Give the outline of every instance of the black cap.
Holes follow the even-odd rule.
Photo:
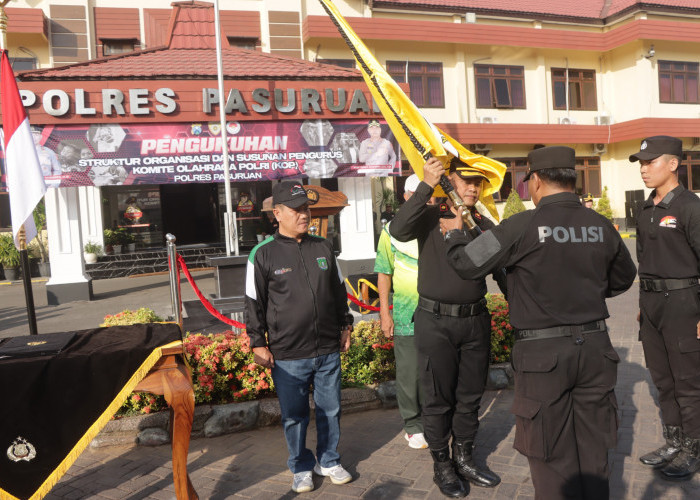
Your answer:
[[[378,119],[371,119],[368,123],[368,127],[376,126],[378,127],[382,126],[381,125]]]
[[[584,202],[589,201],[594,201],[594,199],[591,193],[588,193],[583,199]]]
[[[273,205],[282,204],[290,208],[297,208],[310,201],[306,191],[300,182],[296,181],[283,181],[273,186]]]
[[[629,161],[634,162],[642,160],[652,160],[664,154],[668,154],[682,157],[682,141],[674,137],[661,135],[645,138],[641,143],[639,152],[629,156]]]
[[[532,173],[540,170],[557,168],[564,169],[575,169],[575,150],[566,146],[550,146],[533,150],[528,155],[529,170],[523,181],[528,181]]]

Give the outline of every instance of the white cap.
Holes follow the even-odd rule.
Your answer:
[[[404,191],[407,192],[415,192],[417,188],[421,181],[420,180],[416,174],[413,174],[407,178],[404,185]]]

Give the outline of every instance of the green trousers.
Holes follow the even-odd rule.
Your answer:
[[[415,345],[414,336],[404,336],[394,335],[394,351],[396,363],[396,393],[399,412],[404,421],[404,428],[407,434],[423,433],[423,425],[421,417],[421,403],[423,399],[423,394],[420,382],[417,361],[417,353]]]

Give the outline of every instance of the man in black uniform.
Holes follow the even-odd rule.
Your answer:
[[[446,245],[440,230],[441,209],[427,204],[444,171],[443,163],[432,157],[424,166],[424,178],[413,195],[398,212],[390,226],[390,234],[400,241],[418,240],[419,249],[418,268],[418,284],[419,302],[414,315],[416,344],[421,383],[424,394],[423,416],[424,432],[434,460],[434,480],[444,495],[463,498],[468,492],[466,480],[481,486],[494,487],[500,482],[500,478],[487,469],[478,467],[473,460],[473,446],[478,426],[478,411],[488,372],[490,341],[490,317],[485,302],[486,285],[484,279],[461,279],[449,265],[446,258]],[[451,164],[449,179],[471,212],[476,223],[484,230],[492,228],[494,224],[475,210],[474,206],[479,197],[483,179],[462,169],[468,166],[456,159]],[[450,459],[449,443],[452,436],[453,463]],[[442,215],[452,217],[452,213],[445,206]],[[505,291],[505,281],[500,280],[501,289]]]
[[[700,199],[679,184],[677,174],[682,152],[682,142],[676,138],[665,136],[654,136],[642,141],[640,151],[630,157],[630,161],[640,161],[642,178],[646,186],[654,190],[640,208],[637,229],[637,247],[640,281],[640,333],[647,365],[657,388],[666,445],[639,458],[644,464],[661,468],[661,473],[668,478],[690,478],[700,467],[700,304],[698,283],[700,251]]]
[[[619,358],[610,342],[605,321],[609,315],[604,298],[620,294],[632,286],[636,273],[635,266],[621,238],[610,222],[598,213],[583,207],[574,191],[576,178],[574,149],[554,146],[531,151],[529,155],[528,189],[536,208],[512,216],[493,229],[477,237],[462,230],[460,217],[444,222],[449,261],[462,277],[482,277],[491,270],[505,268],[507,273],[511,324],[516,328],[516,342],[512,355],[516,386],[512,411],[516,416],[515,448],[528,458],[536,500],[572,499],[600,500],[609,498],[607,449],[615,446],[617,426],[615,388]]]

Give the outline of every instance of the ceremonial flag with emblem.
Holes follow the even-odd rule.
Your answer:
[[[2,117],[4,137],[5,168],[9,195],[12,229],[15,245],[20,248],[18,234],[23,224],[27,242],[31,241],[37,233],[32,214],[34,209],[44,195],[46,188],[41,168],[32,137],[27,115],[23,105],[9,60],[7,51],[3,49],[0,64],[0,94],[2,101]]]
[[[484,182],[480,200],[488,209],[494,217],[499,218],[492,195],[500,190],[507,167],[502,163],[482,155],[473,153],[465,148],[457,141],[442,131],[427,119],[376,59],[350,26],[330,0],[319,0],[346,42],[357,61],[366,83],[411,166],[419,178],[423,178],[423,165],[432,156],[441,160],[446,167],[452,158],[458,157],[469,166],[474,175],[483,175],[489,182]],[[445,196],[438,184],[435,190],[435,196]]]

